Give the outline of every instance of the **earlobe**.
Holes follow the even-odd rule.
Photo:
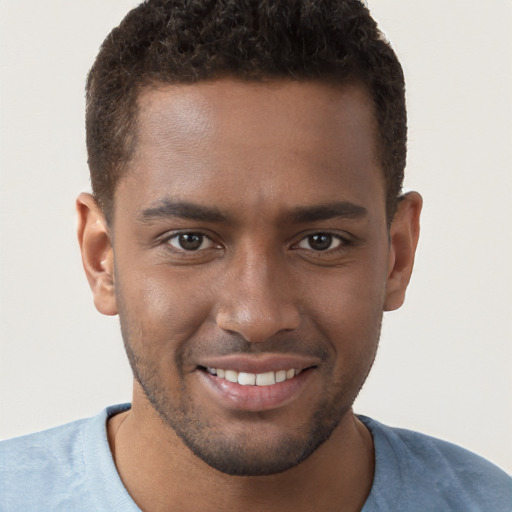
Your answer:
[[[389,311],[397,309],[403,304],[407,287],[411,276],[420,229],[419,221],[422,205],[422,198],[417,192],[410,192],[401,197],[396,213],[390,228],[390,248],[388,274],[384,310]]]
[[[78,217],[78,236],[84,269],[93,294],[95,306],[100,313],[107,315],[117,315],[117,309],[115,297],[114,264],[113,250],[107,223],[103,214],[92,195],[83,193],[76,199],[76,206]]]

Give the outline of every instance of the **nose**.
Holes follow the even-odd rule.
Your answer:
[[[300,322],[300,314],[297,302],[293,295],[293,286],[289,274],[283,266],[262,255],[253,255],[231,265],[228,273],[225,277],[222,299],[216,313],[216,323],[223,330],[238,334],[248,341],[253,342],[264,342],[276,334],[296,329]]]

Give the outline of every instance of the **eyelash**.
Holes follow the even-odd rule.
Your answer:
[[[351,244],[351,240],[338,234],[327,232],[314,232],[303,237],[295,246],[299,249],[311,250],[315,253],[324,254],[330,254],[338,252],[345,250],[347,246]],[[328,240],[328,247],[321,249],[319,248],[315,249],[311,247],[312,239],[316,237],[326,237]],[[303,242],[309,243],[310,248],[304,247],[300,247]],[[332,243],[336,243],[335,247],[331,247]]]
[[[166,239],[166,243],[170,245],[179,251],[190,252],[200,252],[201,248],[205,241],[209,241],[212,245],[214,243],[211,237],[203,233],[199,232],[181,232],[177,233]],[[192,237],[201,237],[201,244],[197,249],[189,251],[182,246],[178,247],[171,242],[176,239],[178,245],[180,242],[180,237],[187,237],[185,236]],[[204,248],[201,250],[205,250]]]
[[[291,250],[303,250],[312,252],[319,255],[328,255],[345,251],[347,247],[354,244],[353,240],[345,236],[339,234],[326,231],[311,232],[303,236],[299,241],[291,246]],[[162,241],[174,250],[186,254],[194,254],[213,248],[218,248],[219,244],[215,247],[215,243],[211,236],[205,233],[198,231],[182,231],[173,234]],[[178,247],[180,237],[186,236],[195,237],[201,237],[201,242],[199,247],[192,250],[188,250],[182,246]],[[311,242],[314,237],[329,237],[329,246],[325,249],[315,249],[311,247]],[[310,248],[299,246],[304,242],[310,242]],[[209,247],[201,248],[205,241],[209,241]],[[334,248],[330,247],[337,240],[337,244]],[[176,241],[177,246],[171,242]]]

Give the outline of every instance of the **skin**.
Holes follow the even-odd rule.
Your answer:
[[[377,350],[382,313],[401,306],[412,269],[419,231],[420,195],[411,192],[402,199],[389,230],[386,221],[384,180],[376,148],[376,126],[372,104],[364,88],[358,84],[332,85],[315,82],[276,81],[252,84],[228,78],[207,83],[146,89],[140,94],[137,147],[126,173],[116,188],[113,223],[109,227],[91,195],[83,194],[78,198],[79,236],[85,268],[99,312],[119,315],[125,344],[135,377],[132,409],[109,420],[109,440],[119,474],[132,497],[143,510],[212,510],[224,506],[234,510],[312,510],[360,510],[371,488],[374,460],[372,436],[353,414],[352,405],[369,372]],[[231,355],[263,366],[280,357],[304,362],[304,372],[296,378],[299,384],[277,405],[262,401],[246,410],[214,386],[201,364]],[[196,235],[200,245],[181,247],[179,235]]]

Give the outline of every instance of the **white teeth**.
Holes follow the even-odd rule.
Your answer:
[[[280,382],[284,382],[287,378],[287,372],[284,370],[279,370],[281,371],[277,371],[275,375],[275,380],[278,384]]]
[[[238,383],[242,385],[255,385],[256,381],[256,375],[251,373],[239,372],[238,377]]]
[[[255,385],[260,386],[268,386],[288,380],[301,373],[302,370],[294,369],[266,372],[257,374],[245,372],[238,372],[234,370],[227,370],[216,368],[206,367],[207,372],[218,377],[233,383],[237,383],[246,386],[251,386]]]
[[[239,382],[238,381],[238,372],[231,370],[227,370],[226,369],[224,378],[230,382],[235,383]]]
[[[256,385],[261,386],[266,386],[270,385],[275,384],[276,380],[274,372],[267,372],[265,373],[257,374],[256,377],[255,381]]]

